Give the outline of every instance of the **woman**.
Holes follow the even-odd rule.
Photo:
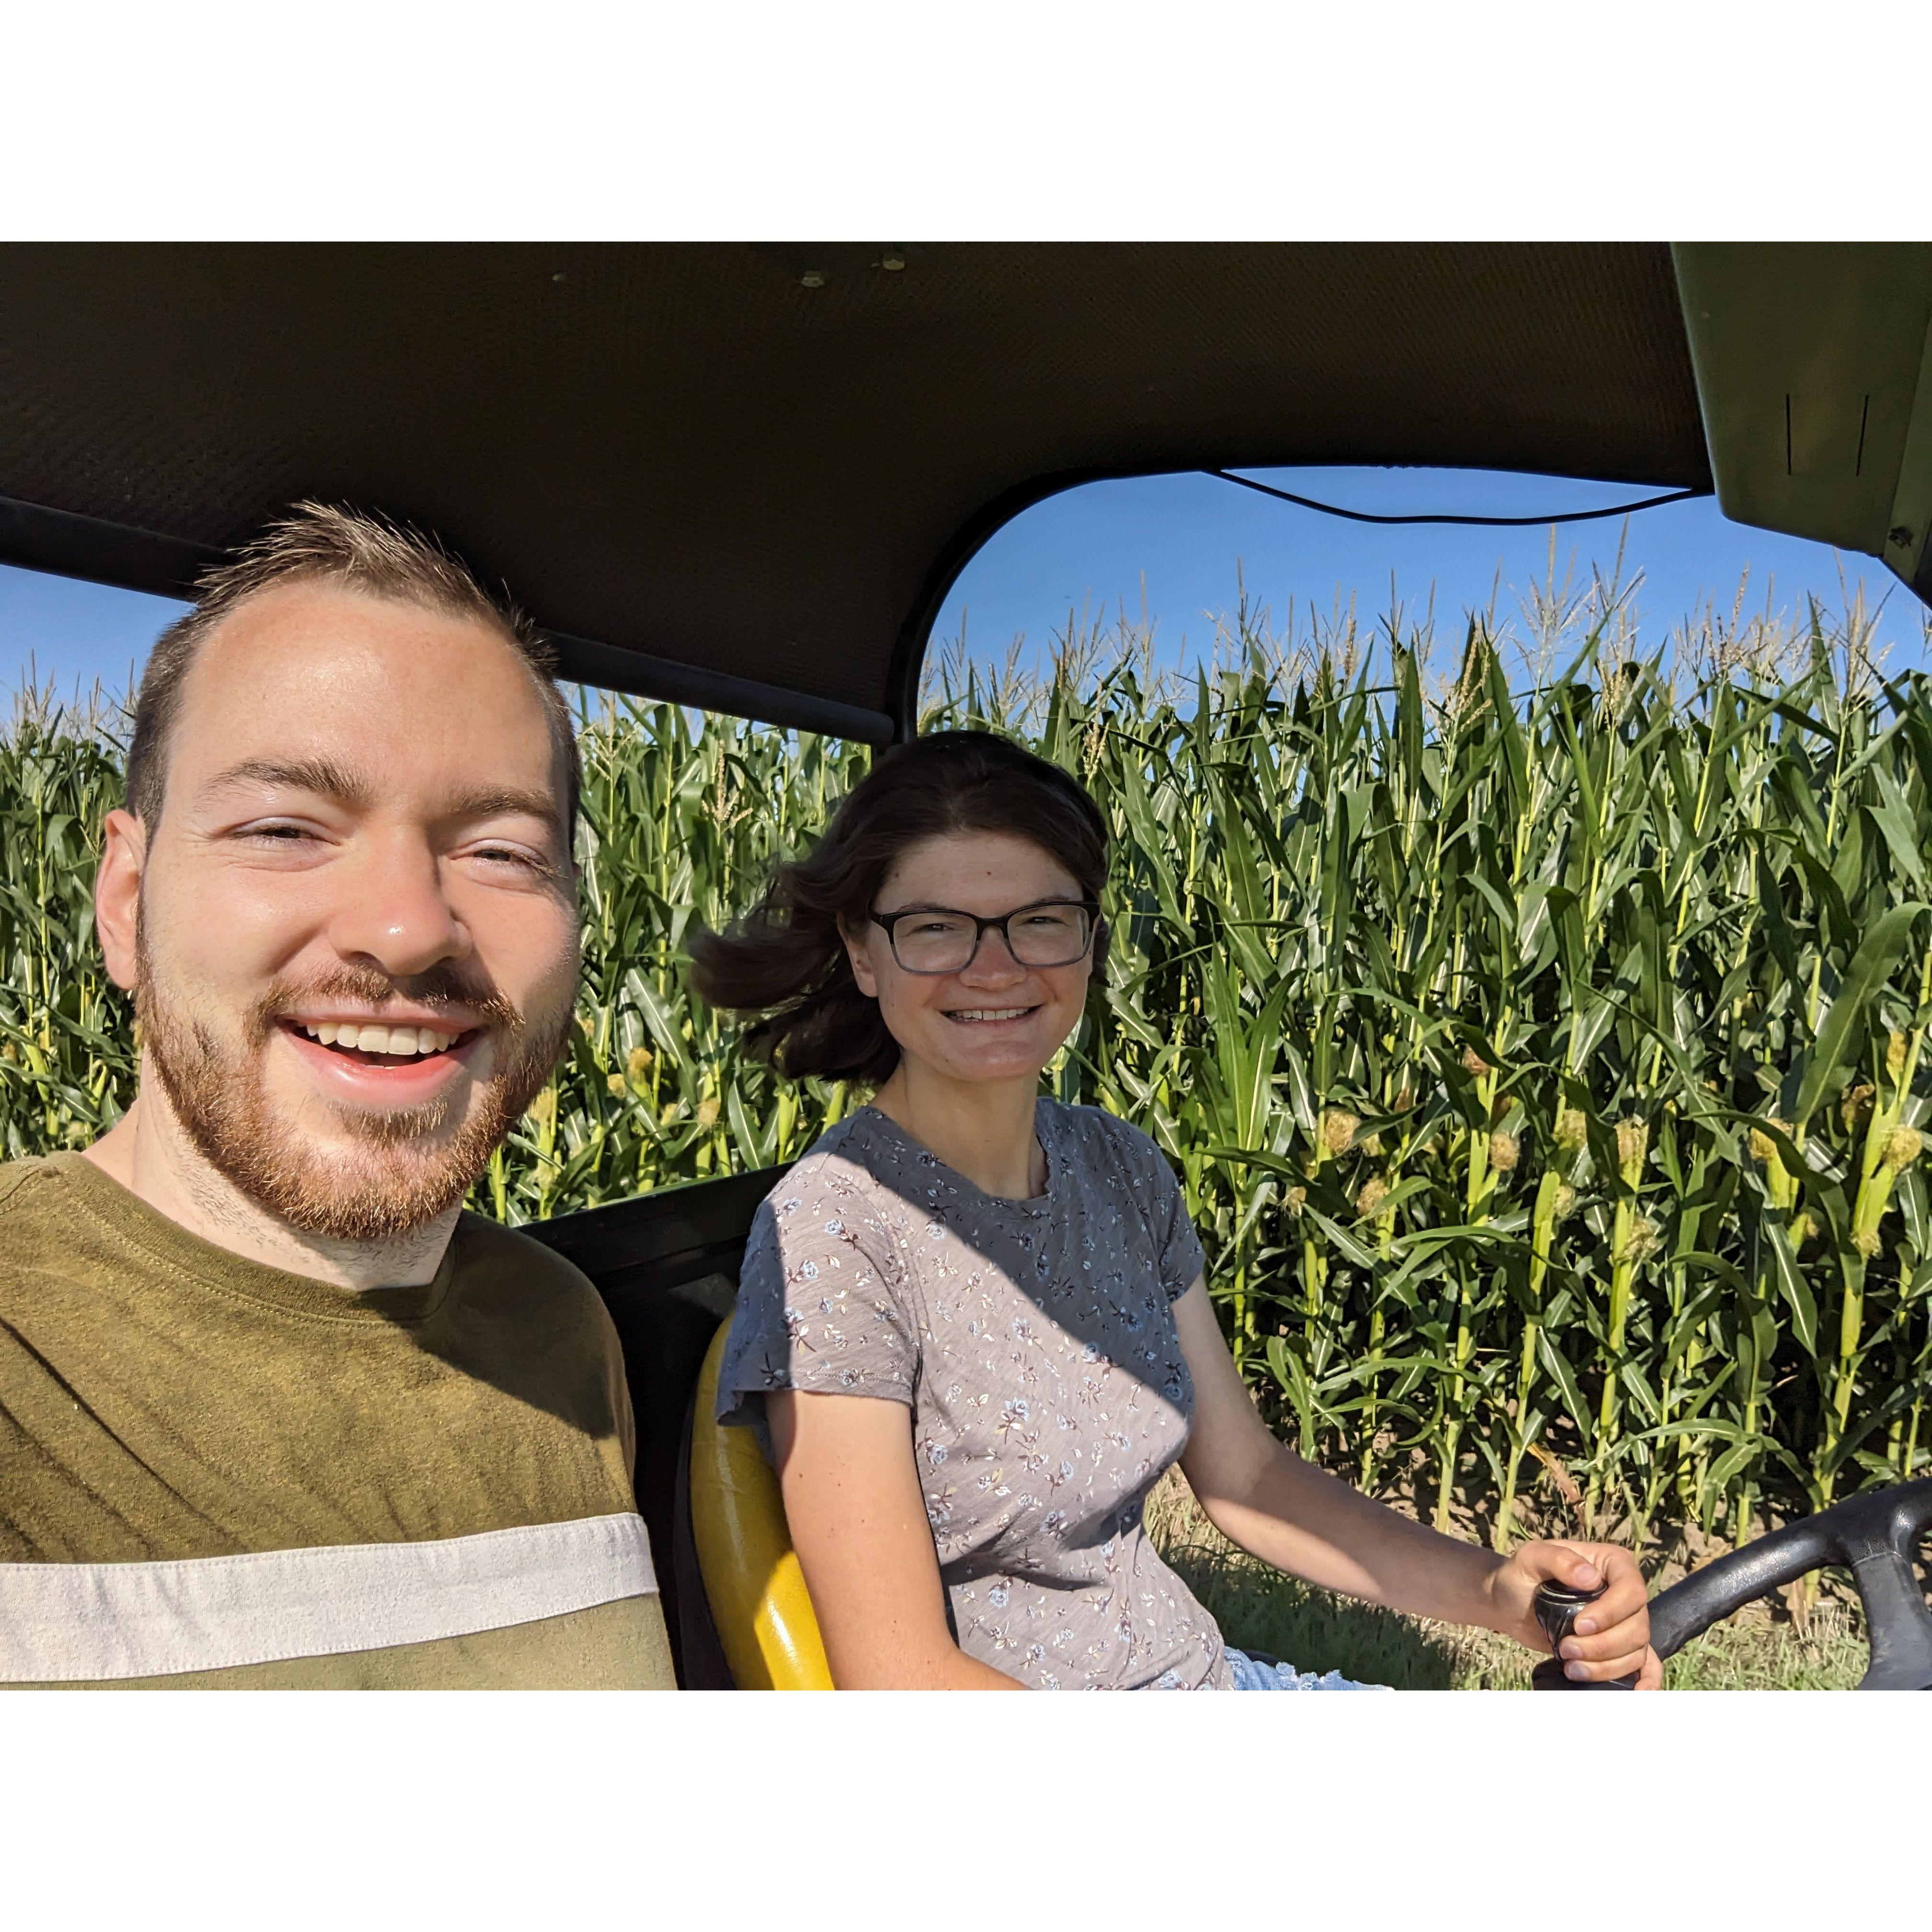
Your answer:
[[[766,1425],[792,1535],[840,1687],[1299,1688],[1310,1681],[1227,1648],[1214,1622],[1153,1549],[1142,1525],[1147,1494],[1177,1459],[1209,1520],[1243,1549],[1312,1582],[1421,1616],[1493,1628],[1546,1650],[1531,1610],[1540,1580],[1608,1588],[1564,1644],[1572,1678],[1658,1680],[1641,1576],[1628,1553],[1608,1545],[1526,1544],[1508,1559],[1433,1532],[1364,1497],[1288,1450],[1261,1422],[1234,1368],[1203,1282],[1203,1256],[1171,1168],[1148,1137],[1106,1113],[1040,1097],[1040,1076],[1076,1024],[1106,950],[1106,831],[1094,802],[1067,774],[993,735],[952,731],[896,748],[849,796],[810,856],[779,867],[763,899],[729,934],[701,934],[692,948],[699,991],[716,1006],[761,1015],[750,1036],[787,1076],[814,1074],[876,1086],[872,1101],[829,1130],[776,1187],[755,1218],[718,1389],[721,1421]]]

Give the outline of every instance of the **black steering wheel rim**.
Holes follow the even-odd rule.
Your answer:
[[[1752,1542],[1702,1568],[1658,1596],[1651,1604],[1652,1642],[1659,1657],[1666,1659],[1703,1631],[1749,1602],[1828,1563],[1851,1568],[1864,1612],[1871,1660],[1859,1689],[1932,1689],[1932,1616],[1913,1564],[1917,1544],[1932,1524],[1932,1478],[1852,1498]]]

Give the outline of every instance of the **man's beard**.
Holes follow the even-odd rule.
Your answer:
[[[572,1018],[568,1009],[533,1028],[490,982],[443,966],[396,980],[375,969],[344,967],[299,983],[277,980],[244,1018],[240,1048],[232,1048],[158,993],[158,980],[143,932],[140,936],[136,1010],[142,1041],[176,1117],[202,1156],[254,1204],[302,1233],[338,1242],[393,1240],[416,1232],[460,1202],[557,1064]],[[432,1010],[459,1005],[493,1030],[496,1070],[480,1090],[481,1106],[449,1138],[435,1141],[451,1120],[452,1102],[446,1097],[382,1113],[336,1107],[335,1119],[362,1151],[325,1155],[269,1102],[262,1060],[280,1018],[333,1000],[376,1008],[393,997]]]

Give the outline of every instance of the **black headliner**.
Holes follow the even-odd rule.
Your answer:
[[[1664,244],[911,244],[894,273],[880,245],[514,244],[9,246],[0,265],[0,560],[178,595],[202,560],[303,494],[375,506],[437,529],[565,640],[566,669],[580,680],[862,736],[906,728],[928,630],[956,572],[1000,523],[1055,489],[1096,476],[1328,462],[1487,466],[1701,488],[1711,478],[1670,252]]]

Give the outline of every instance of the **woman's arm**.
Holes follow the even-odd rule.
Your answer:
[[[1590,1588],[1606,1581],[1610,1588],[1564,1642],[1564,1657],[1582,1666],[1569,1674],[1607,1679],[1640,1671],[1648,1684],[1660,1679],[1660,1667],[1648,1649],[1647,1592],[1633,1558],[1613,1546],[1546,1543],[1522,1545],[1509,1559],[1436,1532],[1369,1498],[1291,1452],[1263,1424],[1232,1361],[1202,1280],[1198,1277],[1175,1305],[1176,1326],[1196,1388],[1196,1415],[1180,1466],[1209,1520],[1234,1543],[1274,1566],[1331,1589],[1432,1619],[1493,1628],[1537,1648],[1548,1649],[1530,1607],[1538,1582],[1551,1578]]]
[[[914,1454],[910,1409],[897,1401],[870,1396],[777,1391],[764,1397],[786,1515],[837,1688],[1024,1689],[1016,1681],[965,1655],[954,1642],[947,1621],[944,1592]]]

